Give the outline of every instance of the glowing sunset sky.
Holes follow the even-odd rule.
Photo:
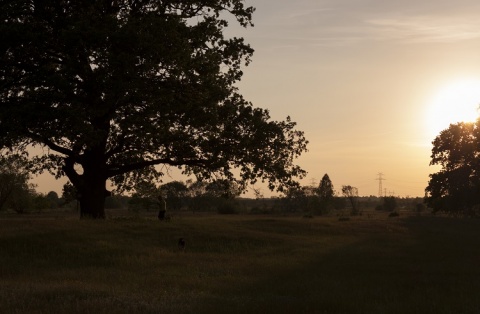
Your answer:
[[[423,196],[429,174],[438,170],[429,166],[431,142],[438,133],[452,122],[474,118],[480,99],[480,2],[467,0],[445,1],[327,0],[259,0],[248,2],[257,8],[254,17],[255,27],[241,33],[256,51],[251,65],[245,69],[245,75],[240,86],[243,95],[257,106],[269,108],[274,119],[281,119],[290,114],[310,141],[309,151],[299,162],[309,173],[303,184],[308,185],[314,180],[318,183],[324,173],[328,173],[337,191],[345,184],[357,186],[361,195],[378,195],[377,173],[384,173],[383,189],[398,196]]]
[[[309,185],[314,178],[317,184],[324,174],[328,173],[336,190],[347,184],[358,188],[360,195],[378,195],[377,173],[384,173],[383,189],[397,196],[423,196],[429,174],[438,170],[429,166],[431,142],[441,129],[462,119],[474,119],[475,109],[480,100],[480,1],[466,0],[406,0],[400,1],[368,0],[250,0],[246,3],[257,8],[254,17],[255,27],[242,30],[235,28],[227,33],[243,36],[255,50],[252,64],[244,69],[244,76],[239,86],[241,93],[257,107],[268,108],[274,119],[283,120],[289,114],[310,141],[309,150],[298,162],[309,174],[302,184]],[[53,189],[40,183],[38,191],[45,192]],[[448,111],[449,106],[456,109]]]

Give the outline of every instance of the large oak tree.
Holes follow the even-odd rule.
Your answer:
[[[244,184],[259,179],[267,181],[272,190],[295,184],[295,178],[306,173],[293,162],[307,147],[303,132],[295,130],[295,123],[288,118],[284,121],[272,121],[267,110],[254,107],[239,94],[234,84],[242,78],[241,67],[249,64],[253,49],[240,38],[226,38],[224,32],[229,23],[237,23],[245,27],[251,25],[253,8],[245,6],[242,0],[100,0],[69,1],[65,0],[5,0],[0,3],[0,145],[11,149],[24,150],[33,145],[44,147],[45,154],[32,158],[37,171],[48,170],[59,176],[66,175],[78,192],[82,216],[101,218],[105,216],[104,205],[107,189],[106,180],[110,179],[118,190],[130,189],[137,180],[159,179],[163,174],[161,165],[180,167],[187,173],[206,179],[217,174]]]

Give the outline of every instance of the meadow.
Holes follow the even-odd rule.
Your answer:
[[[160,222],[152,215],[132,216],[111,214],[106,221],[80,220],[71,214],[0,215],[0,312],[5,313],[420,313],[480,313],[480,220],[442,217],[405,215],[389,219],[386,213],[376,213],[341,221],[336,217],[321,217],[241,215],[192,214],[176,215],[170,222]],[[181,236],[186,239],[186,251],[179,250],[176,243]]]

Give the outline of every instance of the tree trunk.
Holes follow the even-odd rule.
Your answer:
[[[106,189],[106,183],[107,179],[106,172],[106,162],[104,154],[101,150],[90,150],[85,153],[81,164],[83,168],[83,173],[78,173],[75,169],[75,165],[72,159],[66,158],[63,169],[74,186],[77,192],[77,198],[80,204],[80,218],[105,219],[105,198],[111,194]]]
[[[91,182],[94,180],[85,180],[85,184],[84,184],[82,189],[79,190],[79,194],[78,196],[80,204],[80,217],[82,218],[105,219],[105,196],[106,198],[105,180],[102,182]]]
[[[85,155],[85,162],[82,164],[83,168],[83,173],[81,176],[81,184],[77,189],[79,193],[80,213],[81,218],[105,219],[105,198],[111,194],[106,189],[106,162],[102,153],[91,151]]]

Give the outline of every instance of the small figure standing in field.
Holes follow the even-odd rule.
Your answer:
[[[166,216],[166,202],[164,198],[160,195],[159,195],[157,199],[158,201],[159,211],[158,215],[158,219],[162,221],[165,220]]]
[[[179,238],[178,242],[178,246],[179,250],[184,251],[185,251],[186,243],[185,239],[183,238]]]

